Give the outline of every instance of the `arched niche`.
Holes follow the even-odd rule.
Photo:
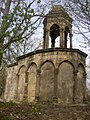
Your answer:
[[[69,62],[67,61],[65,61],[61,63],[58,69],[57,85],[58,89],[57,88],[58,92],[58,102],[61,103],[73,103],[73,95],[74,97],[73,93],[74,81],[74,74],[73,73],[74,69],[73,65]]]
[[[18,81],[17,85],[18,91],[18,100],[22,101],[24,96],[25,90],[25,66],[21,66],[18,72]]]
[[[41,67],[41,72],[40,87],[40,100],[43,101],[53,101],[54,91],[54,65],[49,61],[47,61],[44,63],[43,64]]]
[[[76,87],[76,92],[77,90],[76,94],[77,98],[77,102],[82,103],[83,103],[83,102],[85,95],[86,83],[85,78],[84,74],[85,76],[85,69],[83,65],[81,64],[79,64],[78,67],[77,72],[78,70],[77,75],[77,80],[76,84],[77,82]]]
[[[64,33],[65,35],[65,48],[70,48],[70,37],[69,36],[70,32],[69,27],[66,26],[65,29]]]
[[[35,100],[36,87],[36,83],[37,71],[37,67],[35,63],[33,63],[29,66],[27,74],[28,73],[27,75],[28,77],[28,101],[31,102]]]
[[[59,45],[56,45],[59,44],[60,47],[60,28],[57,24],[53,24],[50,28],[50,36],[51,46],[52,48],[58,46]],[[58,36],[57,42],[57,44],[54,43],[56,43],[56,39]]]

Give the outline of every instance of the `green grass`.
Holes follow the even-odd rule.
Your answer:
[[[1,120],[12,120],[12,118],[8,116],[4,116]]]
[[[17,104],[13,102],[0,102],[0,107],[3,107],[14,106]]]

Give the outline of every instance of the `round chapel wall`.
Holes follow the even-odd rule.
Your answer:
[[[85,81],[85,60],[86,54],[76,49],[64,49],[56,48],[53,48],[49,49],[39,50],[26,55],[27,56],[22,56],[18,58],[18,68],[19,68],[23,65],[25,65],[25,67],[27,75],[27,97],[28,101],[32,101],[31,102],[36,99],[37,99],[40,101],[48,101],[52,102],[55,100],[59,103],[81,103],[84,101],[85,97]],[[24,63],[23,61],[24,58]]]

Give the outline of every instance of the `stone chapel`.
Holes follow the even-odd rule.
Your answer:
[[[88,55],[78,49],[73,49],[72,44],[72,19],[68,14],[63,7],[59,5],[55,5],[52,9],[45,17],[43,23],[44,27],[43,44],[43,48],[18,57],[17,62],[8,66],[7,71],[7,77],[5,89],[4,98],[7,101],[22,101],[24,100],[28,102],[38,101],[51,102],[55,102],[63,104],[74,104],[83,103],[86,99],[86,73],[85,68],[86,64],[85,61],[87,56]]]

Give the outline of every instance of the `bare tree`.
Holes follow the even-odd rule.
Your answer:
[[[26,41],[26,39],[22,42],[19,41],[18,43],[18,41],[14,43],[12,43],[10,47],[8,47],[10,48],[5,51],[7,52],[5,52],[3,57],[7,64],[11,64],[17,61],[17,57],[28,53],[33,51],[39,48],[41,43],[41,40],[38,38],[34,38],[30,37],[30,39],[27,39]]]
[[[4,3],[4,8],[2,5],[0,9],[1,11],[1,16],[0,33],[0,65],[3,60],[3,55],[10,49],[11,49],[12,44],[15,44],[17,42],[22,42],[26,39],[29,39],[32,34],[34,34],[34,32],[37,28],[39,25],[41,21],[41,15],[42,15],[44,10],[42,8],[41,11],[35,12],[35,10],[32,6],[33,4],[34,6],[34,4],[38,6],[39,3],[40,5],[40,0],[32,0],[27,4],[26,0],[12,0],[14,1],[10,0],[4,1],[2,0],[3,5]]]
[[[77,34],[82,34],[85,39],[87,42],[88,43],[90,44],[90,34],[89,36],[90,32],[90,0],[71,0],[67,3],[65,3],[69,5],[65,5],[69,8],[67,9],[73,13],[70,13],[74,16],[73,17],[74,22],[73,22],[76,27],[78,28],[77,31],[74,32]]]
[[[9,62],[10,63],[14,62],[16,57],[22,53],[25,54],[33,45],[35,41],[29,38],[35,33],[35,31],[39,26],[41,22],[42,18],[41,17],[42,13],[43,15],[44,9],[43,7],[40,11],[38,10],[40,5],[40,0],[30,0],[27,4],[27,0],[0,0],[0,67],[2,68],[4,68],[0,70],[0,95],[2,94],[4,90],[5,81],[6,77],[5,79],[6,70],[5,67],[1,67],[2,66]],[[36,11],[36,9],[32,6],[36,6],[38,11]]]

